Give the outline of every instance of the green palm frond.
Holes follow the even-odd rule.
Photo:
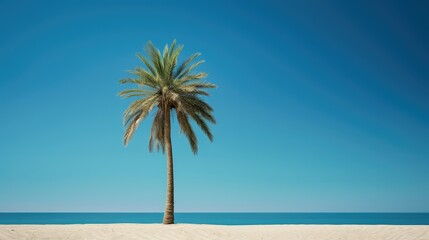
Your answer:
[[[156,72],[156,77],[158,77],[165,80],[165,73],[163,67],[163,62],[160,51],[157,49],[155,47],[152,42],[149,41],[145,48],[146,53],[148,54],[155,68]]]
[[[200,72],[194,73],[195,69],[205,61],[192,62],[202,54],[196,53],[192,55],[182,63],[178,65],[178,59],[184,45],[177,45],[175,39],[171,45],[165,45],[162,52],[157,49],[152,42],[148,42],[144,49],[147,55],[137,54],[137,57],[144,63],[144,67],[138,67],[129,73],[134,74],[134,78],[126,78],[119,81],[122,84],[128,83],[137,85],[138,87],[121,91],[119,95],[124,98],[128,98],[135,97],[140,98],[130,104],[123,117],[126,128],[124,136],[124,145],[128,144],[138,126],[149,114],[155,108],[157,108],[155,116],[154,116],[149,139],[149,150],[151,151],[155,148],[164,152],[165,146],[165,125],[167,120],[164,116],[165,112],[175,110],[181,132],[185,135],[188,140],[194,155],[198,150],[198,141],[191,124],[190,120],[194,121],[209,139],[211,141],[214,139],[207,123],[216,123],[211,106],[206,103],[201,97],[210,96],[206,89],[216,88],[216,85],[202,80],[208,76],[205,72]]]
[[[183,100],[182,103],[185,109],[190,109],[186,112],[192,112],[199,115],[200,116],[204,119],[212,123],[216,123],[216,121],[212,114],[212,110],[201,106],[195,105],[194,106],[191,102],[190,104],[187,99],[185,100]]]
[[[144,97],[146,97],[154,94],[156,93],[150,90],[140,89],[128,89],[130,90],[125,90],[121,91],[118,95],[124,98],[128,98],[137,96]]]
[[[177,111],[177,116],[178,122],[180,126],[181,132],[186,135],[187,138],[191,147],[193,153],[196,154],[198,151],[198,142],[194,132],[189,122],[188,116],[183,112],[181,111]]]
[[[193,69],[205,62],[204,60],[197,62],[192,65],[187,69],[180,73],[177,77],[179,79],[183,77],[188,75]]]
[[[184,87],[188,87],[203,88],[216,88],[217,86],[213,84],[209,83],[201,82],[193,82],[195,83],[191,83],[184,85]]]
[[[150,137],[149,142],[149,152],[153,152],[154,144],[158,151],[162,150],[163,153],[165,149],[164,134],[164,120],[163,113],[161,108],[159,108],[155,117],[152,124]]]
[[[139,125],[146,117],[151,111],[157,103],[159,96],[153,95],[150,97],[138,100],[131,104],[127,110],[123,113],[124,126],[129,125],[128,126],[124,135],[123,142],[124,140],[124,145],[127,145],[129,141],[132,137],[135,131]]]
[[[199,80],[207,77],[207,73],[201,72],[197,74],[189,74],[181,78],[176,80],[176,85],[182,85],[189,82],[197,81]]]
[[[197,124],[209,139],[211,141],[213,141],[213,136],[206,122],[207,119],[205,118],[194,109],[188,109],[193,107],[191,105],[191,107],[185,104],[184,104],[179,100],[177,103],[176,112],[186,114],[190,116]],[[212,118],[213,120],[215,119],[211,116],[211,120]],[[210,115],[211,114],[207,113],[208,114]]]
[[[176,70],[174,76],[174,78],[178,78],[179,75],[181,75],[188,65],[196,58],[202,54],[200,53],[195,53],[179,66]]]
[[[148,68],[152,75],[156,76],[156,74],[157,76],[156,71],[153,66],[144,56],[139,53],[138,52],[137,56],[145,65]]]

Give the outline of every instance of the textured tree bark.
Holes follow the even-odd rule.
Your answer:
[[[167,106],[164,111],[164,119],[165,123],[164,134],[165,147],[167,160],[167,183],[166,202],[166,206],[164,214],[163,224],[174,224],[174,183],[173,160],[172,152],[171,137],[170,110]]]

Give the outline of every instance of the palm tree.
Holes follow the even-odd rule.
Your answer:
[[[187,137],[193,153],[197,155],[198,147],[197,139],[189,120],[192,119],[212,142],[213,136],[206,122],[216,123],[212,114],[213,110],[201,97],[210,95],[203,89],[216,88],[216,85],[201,80],[208,76],[205,72],[192,73],[194,69],[205,61],[199,61],[192,64],[193,60],[201,54],[195,53],[178,66],[177,61],[183,45],[176,46],[175,39],[169,48],[167,44],[162,53],[149,41],[145,47],[148,59],[137,53],[138,58],[143,62],[146,68],[137,67],[132,73],[135,77],[120,80],[121,84],[130,83],[135,84],[136,88],[122,91],[118,94],[125,98],[138,97],[139,99],[131,103],[123,115],[123,119],[126,130],[123,139],[124,145],[128,144],[138,126],[149,114],[153,109],[155,113],[153,121],[149,141],[149,151],[151,152],[155,147],[165,153],[167,158],[167,184],[166,203],[163,224],[174,224],[174,193],[173,160],[171,137],[171,113],[175,113],[182,133]]]

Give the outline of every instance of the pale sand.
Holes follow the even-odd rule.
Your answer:
[[[223,240],[275,240],[299,240],[303,239],[308,240],[347,240],[351,239],[362,240],[384,240],[386,239],[429,240],[429,225],[420,226],[394,225],[264,225],[242,226],[205,225],[187,224],[165,225],[157,224],[85,224],[81,225],[0,225],[0,240],[31,239],[53,239],[57,240],[64,239],[86,239],[90,240],[113,239],[117,240],[122,239],[130,240],[137,239],[164,240],[172,239],[183,240],[212,240],[216,239]]]

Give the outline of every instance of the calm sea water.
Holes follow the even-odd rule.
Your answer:
[[[406,225],[429,225],[429,213],[176,213],[176,223],[218,224],[223,225],[244,225],[267,224],[383,224]],[[163,213],[0,213],[0,224],[87,224],[96,223],[100,224],[105,223],[162,223]]]

